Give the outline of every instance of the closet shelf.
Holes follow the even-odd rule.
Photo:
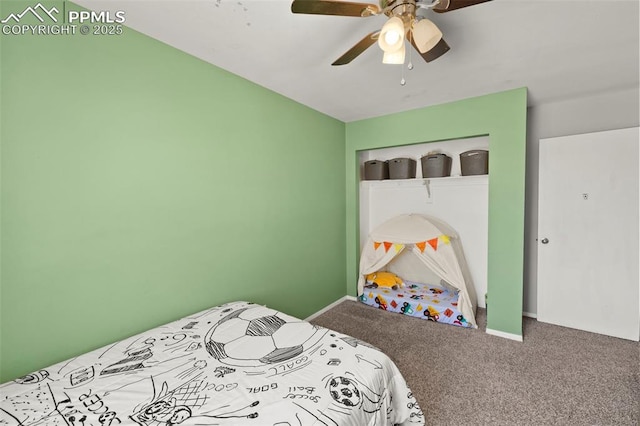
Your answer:
[[[409,187],[420,186],[428,184],[432,186],[469,185],[484,185],[488,184],[489,175],[471,175],[469,176],[453,176],[447,177],[425,178],[399,179],[371,180],[361,180],[360,183],[362,187]]]

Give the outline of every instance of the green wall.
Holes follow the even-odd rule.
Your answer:
[[[0,90],[1,194],[0,381],[4,381],[210,306],[234,300],[252,300],[303,318],[345,295],[345,217],[344,124],[127,28],[121,36],[1,36]],[[2,2],[0,15],[21,11],[26,3]]]
[[[359,251],[358,203],[357,199],[359,178],[358,151],[377,148],[456,139],[485,135],[489,136],[490,152],[489,197],[488,286],[487,328],[502,332],[522,336],[522,330],[525,166],[526,120],[527,90],[523,88],[422,109],[348,123],[346,129],[346,163],[347,277],[347,294],[356,295],[357,270]]]
[[[521,336],[526,102],[526,88],[347,124],[335,120],[127,28],[121,36],[0,36],[0,381],[4,381],[210,306],[233,300],[251,300],[304,317],[346,294],[355,295],[358,254],[358,150],[489,135],[491,152],[489,232],[489,293],[488,328]],[[23,10],[27,3],[1,2],[0,16]]]

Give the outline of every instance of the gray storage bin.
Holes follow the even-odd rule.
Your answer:
[[[421,158],[422,170],[422,174],[423,178],[442,177],[450,176],[452,160],[449,156],[439,153],[427,154]]]
[[[364,170],[365,180],[378,180],[389,179],[389,169],[387,161],[372,160],[364,162]]]
[[[415,178],[416,174],[416,161],[412,159],[408,158],[396,158],[389,160],[389,175],[390,179],[406,179]]]
[[[488,168],[489,152],[486,150],[470,150],[460,154],[461,169],[461,173],[463,176],[472,175],[479,175],[488,174]]]

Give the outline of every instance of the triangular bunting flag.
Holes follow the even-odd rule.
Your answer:
[[[426,240],[425,242],[421,242],[415,243],[415,246],[419,248],[420,252],[423,253],[425,249],[426,245]]]
[[[441,239],[443,243],[448,244],[450,243],[450,237],[446,235],[442,235],[441,237],[440,235],[440,239]]]
[[[385,252],[388,252],[389,248],[394,244],[390,242],[384,242],[383,245],[384,243]]]
[[[374,250],[377,250],[381,244],[380,242],[374,242]]]
[[[394,244],[394,248],[397,254],[404,246],[403,244]]]
[[[435,239],[428,240],[427,243],[435,250],[437,250],[438,240],[438,238],[433,238]]]

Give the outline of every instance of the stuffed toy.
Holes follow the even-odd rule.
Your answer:
[[[373,273],[366,276],[366,281],[371,284],[375,287],[382,287],[391,288],[394,290],[404,286],[403,280],[395,274],[390,272],[382,271],[377,272]]]

